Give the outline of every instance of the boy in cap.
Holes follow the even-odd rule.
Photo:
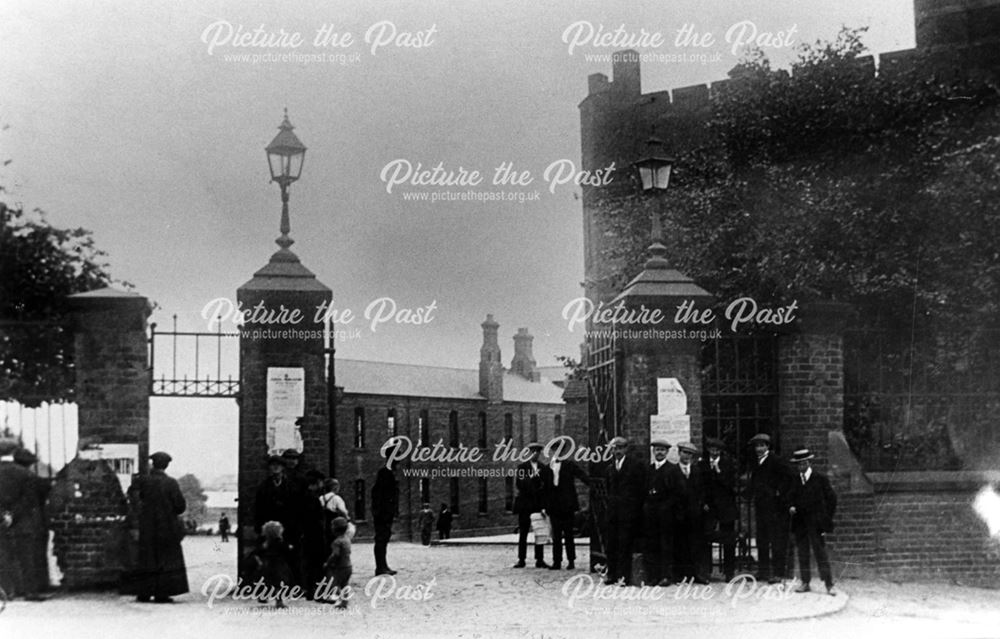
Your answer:
[[[833,582],[831,569],[825,546],[824,533],[832,531],[837,499],[831,485],[827,477],[811,468],[810,460],[815,457],[807,448],[794,451],[791,461],[797,466],[798,476],[789,494],[789,507],[798,555],[801,583],[796,592],[801,593],[811,591],[810,548],[815,556],[821,577],[829,594],[833,594]]]
[[[336,517],[331,525],[334,536],[331,546],[331,552],[325,564],[326,575],[332,589],[332,598],[321,598],[320,601],[326,603],[335,603],[338,608],[347,608],[349,595],[349,583],[353,570],[351,559],[351,541],[348,533],[349,523],[347,519],[342,517]]]
[[[787,465],[771,452],[771,440],[768,434],[758,433],[749,440],[756,453],[756,460],[751,463],[749,492],[752,498],[756,515],[756,539],[758,551],[758,581],[766,581],[771,584],[781,583],[786,575],[786,563],[788,523],[788,508],[786,504],[791,483],[792,472]]]
[[[546,488],[551,482],[551,470],[540,461],[540,454],[543,447],[541,443],[533,442],[526,446],[531,453],[529,459],[516,467],[516,485],[518,493],[514,502],[514,512],[518,514],[518,560],[513,568],[524,568],[527,551],[527,536],[531,526],[531,515],[535,513],[546,514]],[[535,568],[549,568],[544,559],[544,544],[535,544],[534,548]]]

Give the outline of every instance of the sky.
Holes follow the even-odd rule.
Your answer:
[[[230,298],[275,251],[280,209],[279,189],[270,182],[263,149],[276,133],[285,108],[307,150],[301,179],[291,187],[291,248],[333,293],[334,309],[353,311],[352,332],[336,346],[340,357],[475,368],[485,314],[497,317],[505,363],[514,354],[511,337],[519,326],[531,329],[538,365],[555,365],[555,355],[577,356],[583,333],[569,331],[561,309],[582,293],[583,257],[580,187],[544,180],[549,165],[580,168],[579,102],[585,97],[589,73],[611,73],[610,62],[596,57],[624,48],[612,42],[616,30],[640,43],[642,53],[688,54],[689,60],[643,64],[644,93],[722,79],[740,56],[731,39],[752,29],[775,45],[765,51],[779,67],[792,57],[796,45],[834,37],[842,25],[870,27],[864,41],[874,53],[913,47],[913,14],[910,0],[787,1],[647,0],[624,2],[327,2],[150,1],[142,2],[8,0],[0,5],[0,125],[0,156],[11,161],[0,173],[9,201],[44,210],[54,226],[88,228],[107,255],[111,273],[157,304],[152,321],[169,328],[176,313],[180,330],[210,330],[203,309],[217,298]],[[189,456],[191,469],[210,474],[235,460],[235,407],[231,401],[152,400],[153,448],[224,442]],[[447,172],[480,171],[483,182],[474,186],[418,186],[386,183],[406,163]],[[422,325],[366,322],[365,309],[379,301],[398,310],[435,308]],[[493,186],[494,170],[505,163],[532,174],[532,184]],[[489,202],[411,200],[465,192],[509,194],[510,201]],[[678,47],[675,37],[685,25],[710,45]]]

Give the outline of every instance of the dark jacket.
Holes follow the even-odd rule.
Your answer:
[[[0,512],[6,511],[11,514],[13,522],[9,530],[0,530],[5,535],[32,537],[36,536],[43,524],[43,513],[40,506],[37,477],[27,469],[11,461],[0,462]]]
[[[548,474],[549,482],[546,488],[548,493],[547,497],[548,511],[558,516],[568,516],[579,510],[579,502],[575,482],[576,478],[589,487],[590,481],[585,471],[571,459],[561,461],[558,476],[558,486],[555,485],[556,477],[553,471]]]
[[[798,529],[813,526],[820,532],[833,532],[833,519],[836,511],[837,501],[836,495],[827,477],[813,469],[808,481],[803,485],[801,481],[801,476],[796,473],[794,482],[788,496],[788,504],[795,508],[796,512],[793,518],[793,526]]]
[[[607,487],[607,507],[609,520],[620,520],[627,519],[638,520],[641,516],[642,504],[647,493],[646,484],[646,465],[633,454],[626,454],[621,470],[616,469],[616,460],[612,459],[606,469]]]
[[[710,461],[707,457],[699,461],[699,467],[704,480],[705,502],[709,509],[709,514],[720,522],[726,523],[734,522],[738,517],[738,509],[736,496],[737,486],[737,472],[735,463],[727,454],[722,454],[719,459],[718,472],[711,468]]]
[[[126,594],[153,597],[167,597],[188,592],[186,569],[181,544],[184,534],[184,529],[179,517],[186,509],[186,503],[176,480],[168,476],[162,469],[152,469],[147,476],[136,476],[129,490],[129,495],[138,518],[139,548],[137,569],[132,576]]]
[[[551,484],[552,472],[546,465],[539,462],[537,475],[533,475],[530,460],[516,466],[516,484],[518,492],[514,502],[513,513],[535,513],[547,508],[547,498],[546,487]]]
[[[283,475],[282,480],[277,485],[271,477],[266,478],[259,486],[256,494],[254,510],[255,531],[259,534],[264,523],[271,521],[279,521],[284,527],[284,538],[289,544],[298,545],[302,532],[302,527],[304,502],[298,484]]]
[[[391,523],[397,513],[399,496],[398,481],[393,471],[384,466],[378,471],[371,493],[371,510],[373,521],[377,523]]]
[[[792,484],[791,479],[795,471],[771,451],[763,463],[759,463],[756,459],[751,462],[750,479],[750,493],[759,516],[769,513],[776,513],[781,514],[787,511],[788,492]]]
[[[677,493],[676,508],[675,512],[678,520],[685,521],[697,520],[703,516],[704,497],[705,491],[704,480],[698,464],[691,463],[689,476],[685,477],[679,465],[669,464],[668,473],[671,477]]]

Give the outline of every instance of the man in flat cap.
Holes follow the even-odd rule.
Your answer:
[[[791,461],[797,466],[798,475],[790,492],[788,502],[798,555],[801,583],[796,592],[809,592],[811,588],[810,549],[815,556],[821,577],[829,594],[833,594],[833,583],[831,567],[825,546],[824,533],[833,531],[833,520],[837,503],[837,498],[827,477],[811,468],[810,460],[815,457],[807,448],[794,451]]]
[[[371,492],[371,509],[374,528],[374,543],[375,575],[394,575],[398,572],[389,567],[387,561],[387,548],[392,532],[392,524],[399,508],[399,494],[398,481],[394,471],[397,464],[395,454],[403,442],[400,438],[392,437],[383,444],[381,451],[387,461],[378,471]]]
[[[181,542],[184,535],[184,526],[179,517],[186,509],[186,503],[176,480],[164,473],[172,459],[166,452],[156,452],[150,455],[151,469],[147,475],[137,475],[129,490],[129,498],[138,521],[138,558],[136,570],[128,584],[124,584],[125,594],[135,594],[139,602],[148,602],[151,598],[157,603],[170,603],[173,596],[188,592],[188,584]]]
[[[758,581],[766,581],[772,584],[780,583],[786,576],[786,560],[789,522],[787,500],[791,484],[792,470],[771,451],[771,439],[768,434],[758,433],[750,439],[757,457],[751,464],[749,491],[753,501],[756,517],[756,538],[758,553]]]
[[[728,454],[724,453],[725,446],[722,440],[710,437],[705,440],[707,456],[699,462],[699,468],[704,479],[706,516],[706,530],[719,530],[714,536],[723,549],[723,573],[727,582],[731,581],[735,574],[736,524],[739,515],[736,497],[737,485],[737,470],[735,462]],[[711,558],[712,538],[707,537],[705,553]]]
[[[698,449],[692,442],[682,442],[677,445],[679,458],[678,464],[670,469],[678,496],[677,503],[674,548],[677,578],[690,580],[699,584],[708,584],[708,558],[704,554],[705,547],[704,534],[704,482],[700,469],[695,463],[695,457],[698,453]]]
[[[513,510],[518,516],[518,560],[513,568],[525,568],[526,562],[528,532],[531,528],[531,515],[537,513],[545,514],[547,505],[546,487],[552,484],[552,472],[539,458],[544,445],[533,441],[527,447],[531,454],[529,459],[519,464],[515,471],[515,481],[517,489]],[[544,544],[535,543],[534,548],[535,568],[549,568],[544,559]]]
[[[29,560],[30,568],[25,580],[31,583],[32,598],[42,599],[40,593],[50,588],[48,564],[48,542],[49,538],[48,521],[46,513],[46,501],[51,488],[51,482],[40,477],[30,469],[38,460],[37,456],[28,449],[20,448],[14,452],[14,462],[29,471],[31,494],[34,498],[29,516],[25,524],[25,529],[30,537],[31,551]]]
[[[552,527],[553,561],[551,568],[557,570],[561,568],[564,542],[567,561],[567,569],[571,570],[575,569],[576,550],[575,552],[574,525],[575,514],[580,509],[575,480],[579,479],[585,485],[590,486],[590,479],[586,472],[571,458],[561,459],[568,452],[569,444],[566,440],[560,440],[556,449],[551,451],[553,459],[549,464],[551,482],[546,488],[548,494],[546,500],[548,513]]]
[[[38,514],[37,493],[31,472],[15,462],[15,454],[19,446],[16,439],[0,437],[0,585],[9,597],[23,597],[29,600],[40,600],[40,585],[32,568],[32,561]]]
[[[268,474],[256,491],[254,505],[254,528],[259,538],[262,533],[263,525],[270,521],[277,521],[283,525],[283,539],[289,547],[289,563],[296,581],[300,580],[301,575],[302,529],[304,495],[300,486],[286,475],[286,463],[283,457],[275,454],[270,454],[266,459]]]
[[[676,580],[674,573],[674,540],[675,512],[678,506],[678,489],[675,476],[671,471],[673,464],[667,461],[667,455],[671,445],[666,440],[655,439],[651,442],[652,460],[647,468],[646,493],[644,500],[642,524],[646,543],[646,572],[650,582],[662,587],[671,586]]]
[[[641,517],[646,487],[646,473],[645,464],[628,451],[628,441],[623,437],[617,436],[609,442],[613,456],[606,469],[607,487],[607,530],[605,536],[606,541],[607,571],[605,584],[620,583],[627,586],[631,579],[634,543]]]

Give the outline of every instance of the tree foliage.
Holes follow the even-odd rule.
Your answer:
[[[90,231],[83,229],[60,229],[49,224],[43,212],[37,209],[29,214],[0,202],[0,351],[0,400],[16,401],[28,406],[36,406],[43,402],[71,401],[73,394],[73,337],[69,325],[69,295],[108,286],[111,282],[104,259],[106,253],[96,248]]]
[[[193,520],[199,524],[206,521],[208,512],[206,506],[207,498],[200,481],[194,474],[187,473],[178,478],[178,484],[187,506],[184,516],[185,520]]]

